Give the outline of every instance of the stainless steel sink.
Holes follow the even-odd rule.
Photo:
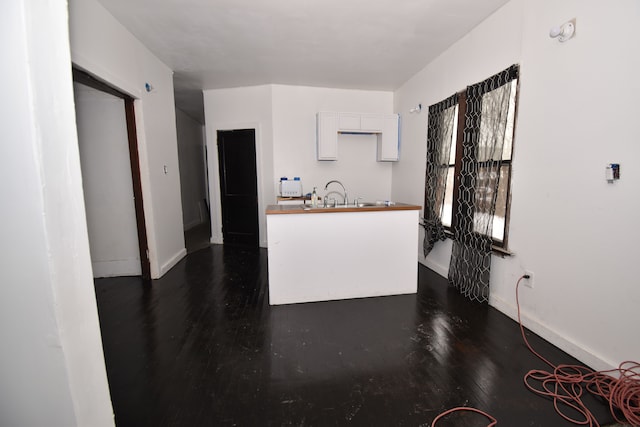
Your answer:
[[[357,206],[351,205],[344,206],[346,205],[326,206],[320,205],[316,207],[312,207],[311,205],[304,205],[300,207],[304,210],[320,209],[327,210],[341,209],[350,208],[357,208]]]
[[[331,205],[327,206],[321,205],[315,208],[309,205],[305,205],[301,206],[303,210],[321,209],[325,210],[342,209],[354,208],[375,207],[381,207],[385,205],[369,202],[361,202],[356,205],[352,204],[347,205],[341,204]]]

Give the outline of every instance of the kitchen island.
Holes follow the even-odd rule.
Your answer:
[[[269,300],[272,305],[415,293],[417,289],[417,258],[419,218],[420,206],[397,203],[391,206],[364,204],[356,206],[321,207],[313,208],[303,205],[269,205],[266,211],[268,246]]]

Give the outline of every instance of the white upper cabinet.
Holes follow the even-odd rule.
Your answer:
[[[338,127],[339,131],[350,132],[360,132],[361,128],[361,119],[360,114],[354,113],[338,113]]]
[[[377,161],[399,161],[399,116],[395,114],[344,113],[324,112],[319,112],[317,116],[317,160],[337,160],[337,145],[339,133],[372,133],[377,134]]]
[[[399,161],[399,119],[397,114],[384,116],[382,119],[382,131],[378,136],[377,157],[377,161]]]
[[[317,115],[317,160],[337,160],[338,119],[338,114],[331,112],[319,112]]]
[[[338,113],[338,131],[341,132],[366,133],[379,133],[383,131],[384,117],[397,116],[395,115],[350,113]]]
[[[397,121],[397,115],[391,115],[369,114],[361,114],[361,127],[362,131],[377,133],[384,131],[384,125],[385,118],[395,118]]]

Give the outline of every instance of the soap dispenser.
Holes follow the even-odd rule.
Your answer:
[[[318,202],[317,189],[318,188],[314,187],[313,190],[311,197],[311,203],[312,207],[316,208],[318,206]]]

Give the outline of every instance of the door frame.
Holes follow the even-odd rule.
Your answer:
[[[222,214],[220,184],[220,177],[217,135],[218,131],[229,131],[245,129],[253,129],[255,133],[256,161],[256,170],[258,195],[259,247],[266,247],[267,243],[266,238],[266,221],[265,212],[266,206],[265,202],[264,164],[262,148],[262,136],[260,123],[254,122],[236,122],[232,123],[216,123],[206,126],[207,133],[206,138],[208,158],[209,193],[210,204],[211,234],[211,243],[216,244],[223,244],[224,242],[222,231]]]
[[[130,165],[132,180],[139,252],[141,268],[141,273],[143,280],[151,280],[151,273],[146,222],[143,203],[143,199],[137,131],[136,127],[134,98],[126,94],[95,78],[86,72],[74,66],[72,69],[73,77],[73,81],[114,96],[124,100]]]

